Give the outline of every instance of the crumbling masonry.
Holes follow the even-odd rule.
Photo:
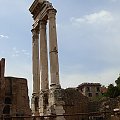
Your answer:
[[[6,118],[6,117],[8,118],[12,116],[31,116],[31,112],[30,108],[29,103],[28,93],[27,80],[23,78],[7,77],[4,76],[5,70],[5,60],[3,57],[0,61],[0,119],[2,118]]]

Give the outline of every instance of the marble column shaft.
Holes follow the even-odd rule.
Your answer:
[[[52,10],[49,10],[48,14],[49,26],[49,45],[50,53],[49,51],[50,57],[50,66],[51,80],[51,86],[54,85],[60,85],[59,80],[59,70],[58,55],[58,51],[57,40],[56,25],[56,20],[55,16],[56,18],[56,12],[58,12],[54,9],[50,9]]]
[[[46,29],[46,25],[47,21],[40,21],[40,65],[41,79],[41,91],[45,91],[49,89],[48,74],[48,60],[47,45],[47,40]]]
[[[39,63],[39,30],[37,29],[33,29],[32,32],[33,35],[32,40],[32,53],[33,57],[32,55],[33,67],[33,95],[34,93],[38,94],[40,90],[40,78]]]

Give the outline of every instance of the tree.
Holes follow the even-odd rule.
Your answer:
[[[108,89],[106,95],[108,97],[114,98],[113,97],[114,89],[114,85],[112,84],[111,83],[108,87]]]
[[[117,87],[118,87],[119,91],[120,89],[120,75],[115,82]]]
[[[120,75],[117,79],[116,81],[115,79],[116,86],[115,86],[112,84],[109,85],[108,88],[106,95],[107,97],[114,98],[119,96],[120,94]]]

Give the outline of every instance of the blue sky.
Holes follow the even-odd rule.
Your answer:
[[[61,84],[63,88],[70,87],[74,87],[78,85],[83,82],[101,82],[104,86],[114,82],[120,72],[120,46],[119,48],[120,40],[120,13],[119,15],[120,7],[120,0],[51,0],[54,6],[57,10],[57,28],[58,40],[59,52],[60,74],[60,78]],[[31,56],[32,37],[31,32],[33,20],[29,10],[28,10],[33,1],[34,0],[14,0],[10,1],[6,0],[0,0],[0,58],[5,57],[6,59],[6,76],[24,77],[28,79],[29,89],[31,93],[32,89],[32,54]]]

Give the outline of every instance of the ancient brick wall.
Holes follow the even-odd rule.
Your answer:
[[[4,99],[3,99],[5,96],[5,80],[4,76],[5,66],[5,60],[3,57],[0,61],[0,114],[2,114],[2,110],[4,106],[3,107]]]
[[[87,115],[88,111],[88,98],[80,93],[80,92],[75,89],[71,88],[67,88],[69,89],[62,90],[62,99],[65,103],[65,105],[63,107],[65,111],[65,114],[71,115],[84,113],[82,114],[86,113]],[[88,116],[86,115],[81,115],[77,116],[78,115],[71,117],[66,117],[68,116],[64,117],[67,119],[65,120],[74,120],[72,119],[77,120],[84,120],[88,119]]]
[[[5,96],[0,99],[2,99],[2,103],[0,103],[3,107],[2,112],[1,110],[1,115],[6,116],[6,115],[15,116],[29,116],[31,115],[31,111],[29,105],[28,89],[27,84],[27,80],[23,78],[7,77],[5,77]]]

